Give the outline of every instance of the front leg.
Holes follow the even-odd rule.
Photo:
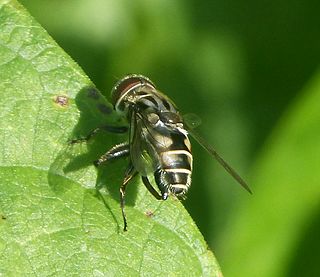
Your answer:
[[[128,131],[128,128],[125,126],[121,126],[103,125],[105,126],[98,127],[93,130],[85,137],[78,138],[76,139],[72,139],[70,142],[70,144],[80,143],[81,142],[85,142],[89,140],[94,136],[101,131],[105,131],[113,133],[117,133],[119,134],[124,133]]]

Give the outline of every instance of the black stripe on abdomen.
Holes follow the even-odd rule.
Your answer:
[[[192,155],[189,151],[185,150],[171,150],[160,153],[160,161],[162,169],[168,171],[172,171],[179,172],[177,171],[188,173],[185,171],[191,172],[192,168],[192,162],[193,160]]]

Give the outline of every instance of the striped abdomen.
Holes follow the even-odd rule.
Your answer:
[[[192,164],[193,160],[191,152],[190,142],[186,134],[181,133],[179,134],[174,134],[172,137],[171,135],[172,143],[166,150],[162,149],[163,151],[158,152],[159,158],[160,166],[154,174],[156,182],[158,186],[162,193],[166,193],[170,192],[175,195],[180,196],[185,194],[191,184]]]

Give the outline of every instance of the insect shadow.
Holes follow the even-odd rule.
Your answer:
[[[80,112],[80,116],[78,121],[71,133],[70,137],[65,141],[65,145],[56,156],[56,158],[50,167],[48,177],[49,184],[56,193],[63,193],[67,190],[70,179],[79,184],[79,182],[89,167],[94,167],[93,162],[98,159],[114,145],[128,140],[128,133],[118,134],[113,131],[122,127],[124,132],[127,128],[127,124],[123,118],[118,116],[114,111],[113,107],[94,86],[89,86],[82,89],[75,98],[75,104]],[[111,210],[106,201],[103,194],[98,191],[103,188],[113,199],[119,202],[119,188],[122,183],[125,170],[127,167],[128,159],[123,159],[96,167],[97,173],[97,177],[94,186],[80,182],[98,198],[102,201],[108,210]],[[127,190],[131,190],[126,199],[126,205],[133,206],[137,195],[137,188],[134,181]],[[98,128],[102,130],[98,132],[93,132]],[[117,220],[118,225],[123,224]]]

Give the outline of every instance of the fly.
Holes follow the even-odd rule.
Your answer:
[[[124,209],[125,203],[125,194],[126,188],[130,180],[140,173],[142,181],[145,186],[154,197],[159,200],[166,200],[171,194],[181,198],[185,195],[191,184],[191,179],[193,159],[189,134],[219,162],[232,177],[250,193],[252,192],[244,180],[224,160],[211,145],[207,144],[194,130],[194,122],[182,117],[179,112],[175,104],[165,95],[158,91],[152,81],[141,75],[132,74],[126,76],[117,83],[112,90],[111,94],[112,98],[112,103],[116,112],[126,117],[129,123],[129,142],[125,142],[115,146],[93,163],[97,166],[120,158],[129,157],[129,163],[125,173],[124,179],[120,189],[120,202],[124,224],[124,231],[128,230],[126,216]],[[119,127],[119,129],[113,127],[109,129],[107,125],[106,129],[115,132],[124,132],[126,129]],[[151,173],[159,190],[155,189],[149,179]],[[96,129],[85,139],[87,140],[100,129]]]

